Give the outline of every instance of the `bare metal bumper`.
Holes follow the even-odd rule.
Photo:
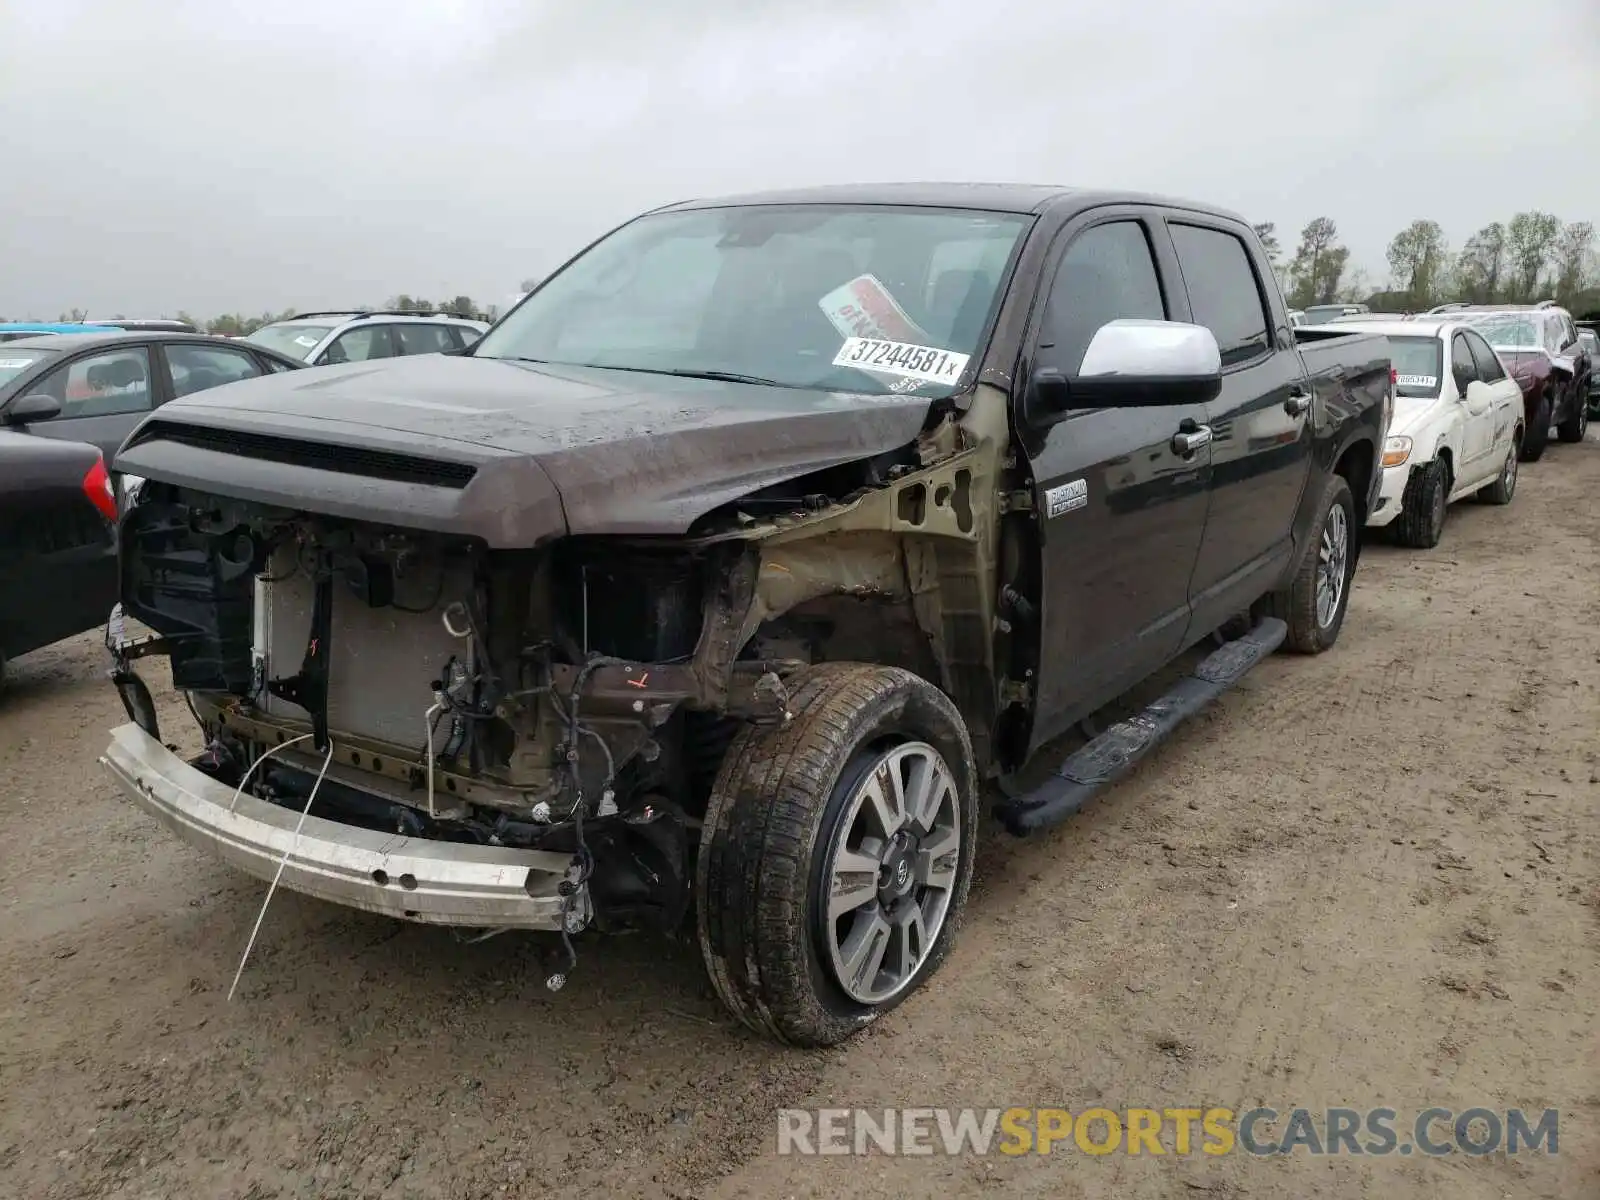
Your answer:
[[[286,850],[292,846],[280,885],[330,902],[418,922],[473,927],[560,931],[566,899],[557,890],[572,867],[572,857],[559,853],[443,842],[383,833],[307,816],[297,838],[293,832],[300,814],[243,793],[230,811],[233,790],[193,768],[134,723],[115,728],[101,761],[130,797],[183,839],[257,878],[271,881]],[[585,888],[573,895],[566,928],[575,932],[586,924],[591,912]]]

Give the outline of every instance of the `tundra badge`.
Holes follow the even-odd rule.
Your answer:
[[[1087,483],[1085,479],[1077,479],[1045,490],[1047,520],[1087,505]]]

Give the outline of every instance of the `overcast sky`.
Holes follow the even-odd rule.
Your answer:
[[[547,271],[592,237],[642,208],[687,197],[809,182],[903,179],[1023,180],[1165,191],[1219,203],[1278,226],[1288,251],[1309,217],[1334,216],[1356,262],[1382,282],[1387,239],[1416,216],[1438,219],[1455,247],[1481,225],[1530,207],[1600,223],[1600,0],[903,0],[7,0],[0,6],[0,315],[52,318],[74,305],[100,315],[211,314],[376,303],[398,292],[504,303],[523,277]]]

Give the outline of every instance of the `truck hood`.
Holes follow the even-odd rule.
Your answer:
[[[825,392],[621,371],[441,355],[428,355],[275,374],[224,386],[163,405],[134,432],[114,461],[118,471],[244,499],[383,523],[481,537],[491,546],[530,546],[563,534],[681,534],[701,515],[752,491],[821,469],[897,449],[917,437],[931,406],[926,397]]]

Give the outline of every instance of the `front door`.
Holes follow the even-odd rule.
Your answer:
[[[1190,635],[1200,637],[1247,607],[1281,577],[1293,552],[1292,523],[1311,472],[1311,395],[1298,355],[1290,348],[1291,330],[1278,327],[1267,299],[1268,290],[1244,241],[1223,225],[1168,221],[1193,322],[1211,329],[1221,352],[1223,382],[1219,396],[1206,406],[1213,433],[1211,504],[1191,591],[1196,623]]]
[[[1515,426],[1524,413],[1520,386],[1509,376],[1492,348],[1476,330],[1469,329],[1462,332],[1477,368],[1477,376],[1490,389],[1490,410],[1486,418],[1489,442],[1483,476],[1490,479],[1503,468],[1506,456],[1515,444]]]
[[[80,355],[51,372],[29,388],[30,393],[48,393],[62,405],[60,414],[49,420],[28,424],[28,432],[53,439],[87,442],[99,448],[108,467],[123,441],[154,406],[149,349],[140,345],[124,346]]]
[[[1499,469],[1500,463],[1497,458],[1491,461],[1494,439],[1494,407],[1484,388],[1472,389],[1473,384],[1482,383],[1480,368],[1463,333],[1457,331],[1451,339],[1450,355],[1453,380],[1464,422],[1462,461],[1456,465],[1452,491],[1474,482]]]
[[[1210,454],[1205,446],[1181,453],[1174,438],[1185,429],[1199,429],[1207,419],[1204,405],[1106,409],[1077,412],[1027,441],[1042,545],[1041,670],[1033,738],[1035,748],[1151,673],[1178,652],[1188,623],[1188,583],[1205,525]],[[1147,223],[1133,210],[1114,210],[1067,228],[1053,275],[1046,271],[1044,308],[1032,335],[1031,365],[1076,374],[1092,336],[1104,324],[1118,318],[1169,319]]]

